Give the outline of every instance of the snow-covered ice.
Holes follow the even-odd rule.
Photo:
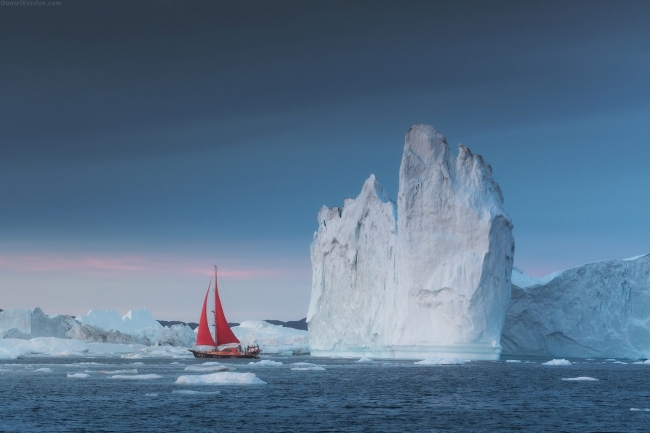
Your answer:
[[[33,371],[37,372],[50,373],[53,371],[51,368],[44,367],[42,368],[40,368]]]
[[[179,384],[190,385],[252,385],[265,384],[267,383],[260,379],[253,373],[220,372],[204,375],[185,375],[179,376],[175,383]]]
[[[185,390],[173,390],[172,392],[173,394],[190,395],[215,395],[220,393],[220,391],[205,391]]]
[[[150,380],[161,379],[162,377],[161,375],[155,374],[120,374],[116,375],[110,376],[110,379],[133,380]]]
[[[463,365],[468,361],[461,359],[453,358],[449,359],[445,358],[429,358],[420,361],[414,362],[414,364],[421,365]]]
[[[212,372],[229,371],[230,369],[229,367],[222,365],[205,366],[201,366],[191,365],[193,366],[188,366],[184,368],[184,371],[201,372]]]
[[[138,374],[138,370],[136,369],[132,369],[128,370],[111,370],[113,371],[105,370],[98,370],[97,373],[100,374],[108,375],[123,374]]]
[[[254,362],[249,362],[250,367],[251,366],[260,367],[274,367],[281,366],[284,364],[281,362],[269,360],[260,360],[262,361]]]
[[[592,377],[583,376],[579,376],[581,377],[567,378],[563,378],[560,380],[565,381],[596,381],[600,380]]]
[[[650,254],[624,260],[608,260],[591,263],[549,275],[541,279],[532,279],[518,270],[513,271],[512,300],[508,309],[501,339],[504,354],[519,356],[538,356],[584,358],[613,358],[636,359],[650,357]]]
[[[521,363],[521,360],[515,360],[509,359],[511,360],[507,360],[504,362],[509,363]]]
[[[443,136],[428,125],[415,125],[407,133],[400,172],[397,204],[393,203],[373,175],[368,179],[357,199],[346,199],[343,209],[323,207],[318,214],[319,227],[311,247],[313,275],[311,299],[307,319],[309,328],[310,348],[312,356],[330,356],[419,359],[432,357],[497,360],[501,351],[499,343],[505,314],[510,298],[510,276],[514,251],[511,220],[503,208],[503,198],[499,187],[492,177],[492,168],[478,155],[473,155],[468,148],[459,145],[459,156],[454,158]]]
[[[89,374],[85,373],[75,373],[71,374],[67,374],[67,377],[70,378],[88,378],[89,376]]]
[[[549,361],[548,361],[541,364],[541,365],[550,366],[568,366],[573,364],[569,361],[565,359],[554,359]]]

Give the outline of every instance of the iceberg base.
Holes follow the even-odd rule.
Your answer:
[[[453,345],[391,346],[380,348],[356,347],[348,347],[340,349],[322,350],[310,348],[310,355],[316,357],[330,357],[359,358],[363,357],[385,359],[421,360],[421,359],[436,358],[474,360],[499,360],[501,352],[501,346],[494,346],[490,344],[466,344],[462,345]]]

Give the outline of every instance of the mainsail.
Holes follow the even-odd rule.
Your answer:
[[[196,342],[196,346],[210,346],[214,347],[229,344],[239,344],[240,342],[230,328],[224,314],[218,291],[217,278],[217,269],[215,265],[215,285],[214,289],[215,307],[214,311],[215,329],[215,339],[211,334],[207,317],[207,305],[211,282],[210,282],[204,301],[199,323]]]

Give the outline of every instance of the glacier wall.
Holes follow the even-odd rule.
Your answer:
[[[610,260],[592,263],[552,274],[540,279],[531,278],[516,270],[512,276],[512,299],[508,310],[501,340],[504,354],[516,356],[536,356],[590,358],[650,358],[650,254],[626,260]]]
[[[391,201],[374,176],[370,176],[357,199],[347,199],[342,209],[323,207],[318,215],[319,226],[311,246],[313,276],[311,301],[307,317],[311,354],[315,356],[362,356],[415,359],[434,356],[473,359],[498,359],[501,349],[499,342],[510,294],[510,278],[514,248],[511,220],[503,208],[503,197],[499,187],[492,177],[492,169],[482,158],[461,145],[458,157],[454,157],[442,135],[429,125],[415,125],[407,132],[399,178],[398,204]]]

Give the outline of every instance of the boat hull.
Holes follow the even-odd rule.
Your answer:
[[[194,355],[195,358],[234,358],[255,359],[259,358],[259,354],[247,354],[235,353],[227,351],[200,351],[191,349],[187,349]]]

